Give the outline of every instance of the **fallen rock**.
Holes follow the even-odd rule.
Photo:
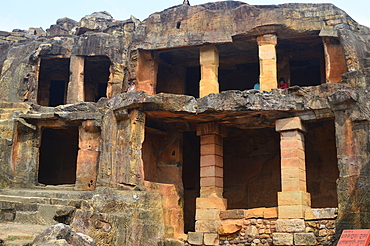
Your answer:
[[[60,223],[50,227],[42,233],[35,238],[33,242],[33,246],[39,246],[58,245],[63,246],[67,245],[80,246],[94,246],[96,245],[92,238],[88,236],[81,233],[76,233],[70,226]]]
[[[242,227],[242,222],[240,221],[234,221],[228,220],[223,222],[222,222],[218,229],[218,234],[221,235],[229,235],[238,232]]]

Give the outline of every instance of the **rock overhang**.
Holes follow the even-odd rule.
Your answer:
[[[117,117],[122,117],[121,114],[127,114],[129,110],[137,109],[146,113],[148,118],[165,122],[195,122],[215,121],[229,125],[236,125],[240,128],[257,127],[267,126],[272,127],[277,119],[298,116],[307,121],[312,121],[333,118],[336,110],[353,107],[369,96],[366,90],[351,90],[346,84],[326,84],[312,87],[294,87],[284,90],[273,90],[269,92],[255,90],[237,91],[226,91],[219,93],[214,93],[202,98],[195,98],[191,96],[161,93],[154,95],[149,95],[143,91],[126,93],[118,95],[107,101],[106,106],[109,110],[113,110]]]

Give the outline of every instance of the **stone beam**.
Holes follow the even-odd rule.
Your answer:
[[[326,83],[340,83],[342,79],[342,74],[346,73],[347,71],[344,55],[343,49],[342,46],[337,38],[329,37],[323,37],[322,39],[323,41],[325,61],[325,67]]]
[[[145,91],[150,95],[155,95],[156,93],[157,79],[158,67],[158,63],[153,59],[151,51],[145,50],[140,50],[139,49],[138,54],[137,79],[136,90],[136,91],[140,91],[141,90]]]
[[[310,194],[306,192],[306,166],[305,159],[304,136],[303,134],[306,130],[299,117],[281,119],[276,121],[276,131],[280,132],[281,136],[280,148],[281,150],[281,172],[282,192],[278,192],[278,213],[279,219],[292,219],[305,218],[305,212],[311,205]]]
[[[200,56],[201,74],[201,78],[199,86],[199,98],[204,97],[212,93],[219,93],[218,73],[219,61],[219,54],[218,50],[216,46],[211,45],[209,46],[204,46],[200,48]]]
[[[70,77],[68,85],[67,98],[67,104],[73,104],[79,102],[84,101],[84,56],[72,56],[70,59]]]
[[[257,41],[259,49],[260,73],[260,90],[270,91],[277,88],[277,57],[276,52],[277,36],[274,34],[265,34],[257,37]]]

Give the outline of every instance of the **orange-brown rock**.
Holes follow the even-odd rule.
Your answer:
[[[232,220],[225,220],[227,221],[223,221],[217,231],[219,235],[229,235],[237,232],[241,229],[243,224],[242,221]]]
[[[370,29],[357,23],[342,10],[331,4],[306,4],[252,5],[236,1],[224,1],[191,6],[186,3],[152,14],[142,22],[134,17],[124,21],[115,20],[108,12],[97,12],[82,18],[79,22],[66,18],[60,19],[45,32],[39,28],[0,33],[0,222],[11,222],[55,224],[61,222],[71,225],[75,230],[90,236],[100,245],[210,245],[246,243],[259,245],[314,244],[318,234],[320,243],[332,245],[343,229],[370,228],[369,144],[370,98],[368,91],[370,83]],[[282,77],[286,82],[285,87],[277,90],[277,82]]]

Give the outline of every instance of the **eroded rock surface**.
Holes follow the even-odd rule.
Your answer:
[[[327,245],[335,243],[343,229],[366,228],[370,227],[369,172],[369,139],[370,29],[357,23],[342,10],[331,4],[304,4],[252,5],[237,1],[224,1],[192,6],[185,3],[152,14],[142,22],[134,17],[127,20],[116,20],[107,12],[95,12],[77,21],[65,17],[58,20],[45,31],[39,28],[26,30],[0,31],[0,188],[0,221],[50,225],[60,222],[71,225],[57,224],[35,239],[34,245],[180,245],[227,245],[231,244],[286,245]],[[289,83],[289,88],[279,90],[274,81],[281,77]],[[290,226],[280,226],[281,221]]]

